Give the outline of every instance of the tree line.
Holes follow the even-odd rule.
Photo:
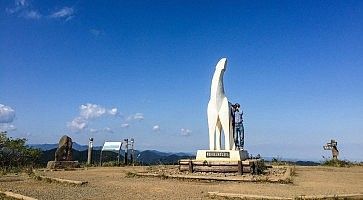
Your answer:
[[[3,174],[10,171],[18,171],[25,168],[31,168],[35,167],[36,163],[38,163],[41,155],[41,151],[39,149],[35,149],[27,146],[25,144],[27,140],[24,138],[13,138],[7,136],[6,132],[0,132],[0,169]]]

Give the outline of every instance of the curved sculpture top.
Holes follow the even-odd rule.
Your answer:
[[[211,87],[211,94],[207,110],[208,117],[209,135],[209,142],[210,150],[221,150],[221,133],[223,129],[225,140],[225,150],[231,150],[235,148],[233,137],[232,122],[232,117],[230,108],[231,106],[225,94],[223,80],[224,73],[226,70],[227,58],[223,58],[218,61],[212,80]]]

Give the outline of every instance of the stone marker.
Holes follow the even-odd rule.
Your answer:
[[[73,168],[77,168],[80,166],[79,165],[78,161],[72,161],[72,139],[66,135],[65,135],[61,137],[58,147],[55,153],[55,160],[53,161],[49,161],[47,165],[47,168],[50,169],[56,169]]]

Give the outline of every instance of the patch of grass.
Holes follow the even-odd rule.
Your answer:
[[[264,160],[260,160],[262,161],[258,161],[256,165],[256,174],[264,174],[266,169],[267,169],[267,165],[266,167]]]
[[[291,168],[290,176],[296,176],[297,175],[296,170],[296,166],[295,165],[292,167]]]
[[[277,157],[273,157],[271,161],[271,164],[274,165],[287,165],[287,162],[286,162],[282,160],[282,157],[278,156]]]
[[[323,166],[340,167],[350,167],[354,165],[355,164],[351,162],[346,160],[330,159],[332,160],[327,160],[322,163]]]
[[[136,173],[132,172],[127,172],[125,177],[130,178],[137,177],[138,175]]]
[[[28,174],[34,173],[33,172],[33,167],[12,167],[10,168],[0,168],[0,176],[8,174],[14,174],[23,173],[21,172]]]
[[[169,177],[163,173],[160,175],[161,180],[162,179],[168,179]]]
[[[1,170],[0,174],[3,175],[5,175],[9,173],[18,173],[22,171],[24,169],[19,167],[14,167],[8,168],[4,167],[6,168],[0,168],[0,172]]]
[[[45,181],[49,183],[51,183],[51,180],[47,178],[42,178],[41,176],[34,174],[32,174],[29,176],[35,180],[40,181]]]
[[[0,200],[18,200],[15,198],[6,196],[5,194],[1,193],[0,194]]]
[[[154,170],[153,166],[149,166],[145,169],[148,171],[153,171]]]
[[[90,167],[96,167],[100,166],[97,164],[93,164],[81,163],[80,167],[82,168],[87,167],[85,168]]]
[[[284,184],[292,184],[293,183],[293,179],[291,176],[285,179],[281,179],[277,182]]]
[[[262,183],[266,183],[270,182],[269,177],[264,177],[256,179],[256,182]]]
[[[108,161],[110,162],[106,162],[102,163],[102,166],[105,167],[112,167],[121,166],[121,164],[119,162],[115,161]]]

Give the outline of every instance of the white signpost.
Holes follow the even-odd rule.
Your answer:
[[[102,151],[117,151],[121,149],[122,143],[123,142],[114,142],[106,141],[103,146]]]
[[[100,155],[100,164],[102,167],[102,152],[105,151],[114,151],[118,152],[118,164],[120,160],[120,155],[122,144],[122,142],[121,141],[117,142],[111,141],[105,141],[105,142],[102,148]]]

